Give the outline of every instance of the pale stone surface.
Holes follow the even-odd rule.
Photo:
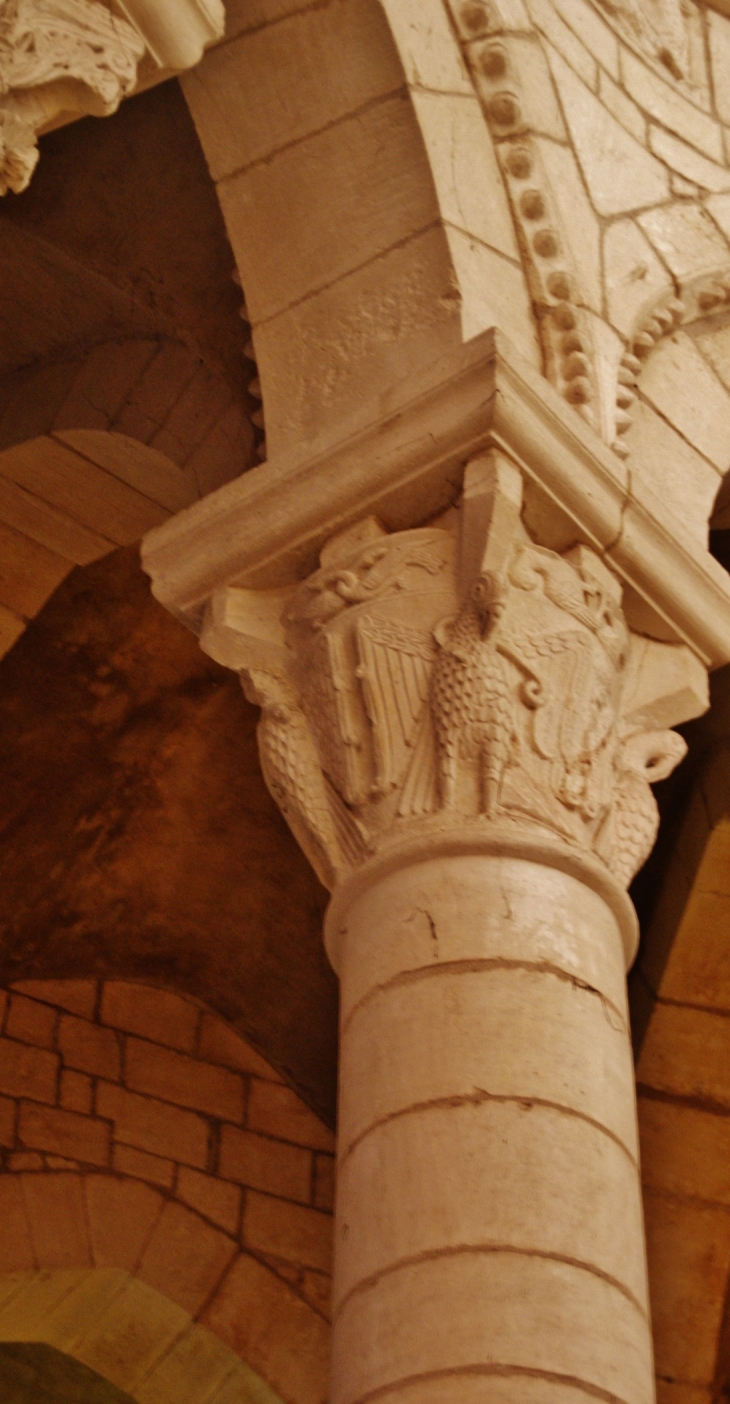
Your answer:
[[[619,79],[618,43],[615,35],[586,0],[556,0],[556,9],[565,21],[581,39],[591,53],[615,80]]]
[[[711,64],[714,82],[715,101],[720,118],[725,122],[730,122],[730,91],[728,87],[728,76],[730,72],[730,21],[726,16],[710,10],[707,15]]]
[[[727,168],[707,159],[686,143],[663,129],[652,124],[649,131],[649,145],[652,152],[686,180],[705,190],[718,192],[727,190],[730,186],[730,172]]]
[[[384,1277],[380,1286],[349,1300],[337,1323],[332,1399],[338,1404],[352,1404],[363,1396],[419,1374],[495,1364],[582,1381],[590,1393],[648,1404],[654,1399],[645,1318],[623,1294],[599,1277],[563,1262],[496,1252],[461,1254],[406,1266]]]
[[[307,9],[276,24],[253,31],[211,51],[200,65],[184,78],[184,88],[214,179],[218,180],[342,118],[373,99],[399,90],[404,76],[381,8],[361,0],[347,0],[342,4]],[[268,79],[263,85],[258,78],[264,71]],[[363,55],[360,63],[350,61],[357,54]]]
[[[730,395],[700,354],[691,338],[682,330],[664,339],[649,359],[641,378],[641,394],[678,430],[680,434],[712,463],[720,474],[726,472],[730,458]]]
[[[536,26],[589,87],[596,91],[598,70],[595,60],[571,29],[565,24],[549,0],[530,0],[529,7],[532,20]]]
[[[408,82],[417,87],[427,88],[435,91],[470,94],[473,88],[460,50],[449,22],[445,5],[439,0],[382,0],[383,5]]]
[[[705,206],[726,238],[730,239],[730,195],[715,195],[706,200]]]
[[[279,314],[293,303],[343,277],[434,222],[438,215],[413,110],[405,94],[371,105],[368,110],[323,131],[219,184],[219,194],[231,241],[236,248],[250,316],[254,325]],[[481,223],[494,236],[500,226],[487,216]],[[292,229],[296,230],[296,258],[291,257]],[[501,232],[503,240],[511,233],[504,219]],[[513,237],[507,251],[516,253]]]
[[[586,194],[573,153],[563,146],[542,138],[539,143],[540,151],[553,196],[560,214],[565,238],[579,277],[579,296],[596,312],[602,311],[602,293],[600,227]]]
[[[665,199],[669,192],[669,180],[665,170],[611,115],[557,54],[553,61],[553,70],[583,175],[598,213],[606,216],[615,215],[642,208]]]
[[[347,1226],[347,1248],[340,1248],[334,1311],[357,1287],[397,1264],[424,1255],[497,1244],[517,1252],[558,1255],[591,1265],[625,1288],[644,1308],[648,1305],[645,1267],[634,1246],[642,1239],[642,1209],[636,1166],[616,1143],[592,1125],[540,1104],[487,1102],[457,1107],[443,1105],[382,1123],[344,1159],[337,1176],[341,1223]],[[571,1192],[580,1165],[581,1193]]]
[[[606,296],[609,320],[628,337],[661,293],[670,286],[670,278],[647,239],[632,219],[618,219],[604,231],[604,255]]]
[[[565,140],[565,127],[551,77],[551,71],[542,48],[535,38],[514,37],[510,47],[510,58],[514,64],[518,79],[523,119],[533,131],[560,140]],[[556,53],[553,58],[556,63],[565,64]]]
[[[475,95],[464,96],[415,90],[412,94],[412,103],[426,147],[441,217],[484,243],[514,259],[519,257],[513,222],[502,187],[501,178],[492,142],[481,107]],[[388,166],[392,159],[389,152]]]
[[[684,203],[653,210],[639,216],[639,223],[649,239],[677,278],[683,280],[726,267],[730,256],[727,244],[709,217],[700,206]]]
[[[625,85],[629,93],[641,107],[658,121],[713,160],[722,163],[724,156],[721,132],[718,124],[682,96],[675,88],[664,82],[645,64],[624,47],[622,51],[622,72]]]
[[[705,331],[695,332],[693,338],[702,355],[710,364],[723,383],[730,391],[730,325],[724,326],[720,323]]]
[[[646,144],[646,119],[636,105],[619,85],[613,81],[602,68],[599,72],[598,94],[601,100],[608,110],[633,137],[642,144]]]
[[[620,361],[626,347],[623,342],[606,320],[594,313],[588,313],[588,319],[592,335],[596,366],[596,379],[598,384],[599,396],[597,407],[597,429],[607,443],[614,444],[616,436],[616,389]]]
[[[632,484],[635,496],[640,499],[645,486],[657,495],[704,547],[707,542],[707,525],[720,484],[718,469],[698,452],[655,411],[645,404],[638,403],[631,409],[633,422],[623,439],[631,453],[630,461],[633,471]],[[667,414],[668,390],[661,397],[664,407],[663,414]],[[681,408],[675,416],[675,421],[681,417]]]
[[[536,366],[540,364],[540,354],[523,269],[459,229],[447,226],[445,232],[460,293],[462,338],[467,341],[496,324],[507,322],[522,355]]]

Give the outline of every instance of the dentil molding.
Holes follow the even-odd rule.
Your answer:
[[[206,46],[222,37],[225,20],[222,0],[121,0],[113,11],[94,0],[0,0],[0,193],[19,192],[27,186],[38,159],[37,134],[65,113],[109,115],[136,86],[138,65],[147,52],[158,67],[172,73],[196,64]]]

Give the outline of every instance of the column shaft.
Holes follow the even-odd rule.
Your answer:
[[[379,1398],[410,1404],[560,1404],[588,1398],[649,1404],[654,1394],[637,1156],[634,1082],[627,1023],[623,951],[618,921],[607,901],[579,878],[532,861],[486,855],[442,857],[408,864],[337,900],[328,928],[342,981],[340,1149],[336,1239],[332,1404],[359,1404]]]

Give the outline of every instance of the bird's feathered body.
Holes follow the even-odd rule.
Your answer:
[[[481,600],[474,588],[455,621],[437,636],[441,647],[434,666],[431,682],[431,705],[436,735],[442,804],[450,808],[455,802],[459,760],[476,764],[479,776],[481,809],[491,816],[495,812],[513,730],[513,705],[507,664],[494,643],[494,625],[500,611],[496,599]]]
[[[328,782],[322,771],[320,760],[307,720],[292,689],[283,681],[256,674],[256,698],[263,709],[258,728],[258,747],[264,779],[294,835],[308,857],[324,885],[332,888],[339,870],[362,855],[365,839],[357,823]]]

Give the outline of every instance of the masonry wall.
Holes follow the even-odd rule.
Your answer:
[[[250,1046],[196,1002],[165,991],[118,981],[25,981],[0,994],[0,1143],[2,1147],[0,1273],[70,1267],[121,1267],[178,1304],[222,1339],[292,1404],[315,1404],[326,1397],[334,1147],[332,1134]]]

